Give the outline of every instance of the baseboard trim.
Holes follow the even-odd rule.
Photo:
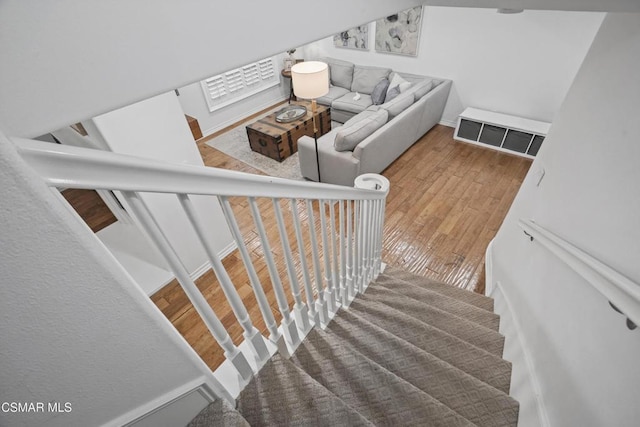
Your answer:
[[[145,404],[141,405],[103,425],[103,427],[157,425],[149,419],[155,415],[155,419],[161,414],[163,410],[171,410],[172,405],[179,402],[194,393],[199,393],[205,402],[212,403],[215,399],[215,395],[209,388],[204,377],[191,381],[150,401]],[[193,418],[204,408],[200,408],[196,413],[195,408],[183,418]]]
[[[492,295],[496,304],[495,311],[499,314],[501,319],[500,326],[500,333],[505,336],[505,342],[514,344],[517,348],[514,354],[522,356],[509,360],[512,364],[511,395],[520,402],[521,408],[520,407],[519,425],[527,426],[532,425],[539,425],[545,427],[550,427],[551,425],[549,421],[545,404],[542,395],[540,383],[536,374],[528,344],[525,337],[520,323],[513,310],[513,306],[500,281],[496,281],[492,291]],[[525,371],[525,382],[528,380],[529,395],[520,396],[513,392],[514,378],[514,374],[516,367],[522,367]],[[524,407],[532,398],[535,402],[535,410],[538,419],[533,422],[529,419],[523,420]],[[509,327],[508,323],[512,326],[511,331]],[[507,355],[503,356],[508,360]],[[521,384],[522,380],[517,382]],[[503,302],[504,306],[500,303]]]
[[[440,120],[438,124],[453,128],[456,128],[457,124],[457,121],[441,120]]]
[[[207,261],[204,263],[190,274],[190,278],[195,281],[212,268],[211,262]],[[221,260],[225,258],[238,248],[235,240],[234,240],[217,254]]]
[[[493,279],[493,253],[492,249],[494,240],[493,238],[489,243],[485,252],[485,296],[492,296],[494,290]]]
[[[200,140],[209,136],[219,131],[243,121],[247,117],[260,112],[261,111],[276,105],[280,104],[289,98],[277,98],[246,111],[242,115],[228,120],[208,129],[202,130],[203,136]]]
[[[220,259],[224,259],[238,248],[237,244],[235,240],[234,240],[224,248],[218,253],[218,255]]]

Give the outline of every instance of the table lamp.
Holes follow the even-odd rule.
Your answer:
[[[329,90],[329,72],[327,64],[319,61],[304,61],[296,64],[292,66],[291,71],[292,83],[295,96],[299,98],[311,100],[311,104],[314,133],[315,147],[318,177],[318,182],[321,182],[318,149],[317,132],[318,132],[316,120],[317,106],[316,99],[327,94]]]

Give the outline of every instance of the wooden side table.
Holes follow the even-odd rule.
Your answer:
[[[291,104],[292,98],[295,102],[297,99],[294,94],[293,85],[291,77],[291,72],[292,71],[283,69],[281,72],[281,74],[285,79],[289,79],[290,87],[290,91],[288,103]]]

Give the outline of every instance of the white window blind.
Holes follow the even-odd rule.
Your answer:
[[[231,104],[254,94],[279,84],[279,79],[275,69],[275,62],[272,57],[264,59],[226,72],[201,81],[201,85],[210,111],[214,111],[218,109]]]

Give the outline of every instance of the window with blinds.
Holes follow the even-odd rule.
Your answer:
[[[269,88],[279,84],[279,79],[275,69],[275,62],[272,57],[264,59],[244,66],[209,78],[200,82],[209,108],[211,112]]]

